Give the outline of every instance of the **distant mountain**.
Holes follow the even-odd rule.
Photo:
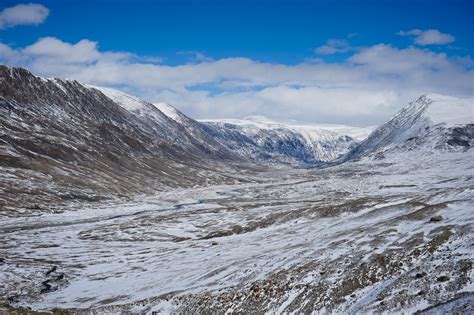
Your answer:
[[[316,164],[334,159],[345,153],[356,144],[357,140],[343,132],[353,133],[360,137],[364,135],[368,135],[371,128],[359,128],[340,126],[328,126],[324,127],[308,126],[291,126],[269,121],[265,121],[254,119],[243,120],[199,121],[190,118],[169,104],[161,103],[149,104],[123,92],[107,88],[95,87],[119,105],[143,118],[147,117],[151,120],[156,119],[157,124],[163,124],[163,114],[181,126],[188,136],[190,142],[205,148],[214,154],[221,154],[226,151],[226,156],[232,156],[238,159],[252,163],[263,164],[286,164],[295,165]],[[334,128],[337,132],[330,129]]]
[[[396,154],[415,150],[422,151],[426,154],[435,150],[467,150],[473,146],[474,142],[474,99],[464,99],[434,94],[428,94],[420,97],[404,108],[388,121],[377,128],[362,142],[339,160],[343,162],[352,159],[356,159],[366,156],[381,158],[386,154]]]
[[[231,149],[237,151],[253,160],[262,160],[269,159],[290,162],[294,160],[312,164],[330,161],[347,152],[358,143],[358,139],[365,138],[373,128],[361,128],[333,125],[317,126],[291,125],[274,122],[262,117],[250,117],[246,119],[231,119],[202,121],[212,129],[217,137]]]

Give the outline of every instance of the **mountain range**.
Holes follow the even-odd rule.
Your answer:
[[[331,163],[340,163],[369,156],[379,158],[390,152],[402,152],[419,148],[451,150],[466,150],[473,146],[473,101],[438,95],[423,95],[403,109],[387,122],[375,129],[327,125],[303,126],[277,123],[261,118],[196,121],[166,103],[151,103],[117,90],[83,84],[73,80],[36,77],[25,69],[0,66],[0,166],[2,170],[0,186],[3,192],[0,203],[4,209],[17,208],[16,201],[20,195],[26,208],[41,207],[37,204],[82,201],[93,201],[147,192],[165,187],[179,187],[241,181],[240,173],[245,170],[287,166],[316,167]]]
[[[366,128],[332,125],[309,125],[278,123],[259,116],[240,119],[194,120],[167,103],[151,103],[112,88],[98,87],[71,80],[36,77],[25,69],[0,67],[0,313],[66,313],[70,314],[217,313],[334,313],[338,314],[405,313],[429,314],[469,312],[474,302],[472,268],[473,238],[474,100],[431,94],[421,95],[380,126]]]

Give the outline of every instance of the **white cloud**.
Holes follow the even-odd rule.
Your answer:
[[[170,66],[156,63],[155,57],[144,57],[124,52],[100,51],[96,42],[82,40],[76,43],[67,43],[55,38],[44,38],[27,47],[15,49],[0,43],[0,62],[13,66],[22,66],[39,75],[74,78],[86,83],[105,86],[118,87],[150,101],[164,101],[176,106],[192,117],[201,118],[243,117],[250,115],[261,115],[280,120],[297,120],[309,122],[344,123],[348,124],[371,125],[379,123],[395,112],[409,100],[428,92],[460,96],[472,95],[472,87],[474,80],[473,62],[470,57],[456,58],[424,49],[412,47],[401,49],[389,45],[381,44],[359,49],[359,51],[341,63],[308,62],[292,65],[259,62],[251,59],[238,57],[213,60],[207,59],[174,66]]]
[[[443,33],[437,30],[433,29],[425,30],[425,31],[418,29],[414,29],[409,31],[401,31],[396,34],[403,36],[414,36],[414,42],[419,45],[425,46],[426,45],[442,45],[450,43],[454,41],[455,37],[449,34]]]
[[[63,42],[53,37],[45,37],[47,38],[42,38],[35,43],[25,48],[23,52],[28,55],[38,58],[52,58],[52,59],[67,63],[84,63],[96,61],[101,55],[97,49],[97,43],[84,39],[73,45],[68,43]]]
[[[2,43],[0,43],[0,56],[7,59],[12,58],[16,55],[16,52],[9,46]]]
[[[37,25],[43,23],[49,15],[49,11],[44,5],[31,3],[29,4],[19,4],[12,7],[6,8],[0,12],[0,29],[11,27],[18,25]]]
[[[327,41],[325,45],[315,48],[314,51],[318,54],[326,55],[347,52],[351,50],[351,46],[349,44],[347,40],[337,39],[331,39]]]

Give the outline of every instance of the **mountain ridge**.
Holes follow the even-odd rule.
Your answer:
[[[164,103],[155,103],[154,106],[170,119],[176,122],[203,145],[209,146],[210,149],[215,148],[214,152],[223,151],[231,152],[243,160],[249,160],[254,163],[265,164],[283,163],[291,165],[304,164],[316,164],[334,159],[349,150],[357,141],[349,136],[323,128],[294,127],[277,123],[256,125],[252,130],[236,123],[219,122],[215,121],[195,120],[187,116],[171,105]],[[100,90],[107,96],[119,104],[133,112],[143,111],[144,105],[138,102],[148,103],[140,100],[123,92],[107,88],[95,87]]]
[[[379,126],[364,140],[357,146],[345,155],[338,159],[339,162],[360,158],[379,153],[379,158],[386,153],[401,153],[416,149],[428,152],[436,149],[457,150],[470,149],[474,144],[474,99],[462,99],[434,94],[425,94],[411,102],[386,122]],[[453,108],[458,110],[453,112]]]

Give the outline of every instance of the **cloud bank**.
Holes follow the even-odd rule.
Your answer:
[[[126,52],[100,51],[98,43],[85,39],[71,44],[52,37],[46,37],[26,47],[16,48],[0,43],[0,62],[8,65],[25,67],[35,74],[50,77],[65,77],[96,85],[119,88],[153,102],[163,101],[172,104],[194,118],[235,118],[253,115],[263,115],[275,120],[296,120],[304,122],[344,123],[354,125],[372,125],[380,123],[412,99],[424,93],[431,92],[459,96],[472,96],[472,88],[474,81],[473,62],[470,57],[459,58],[417,47],[399,48],[384,44],[360,48],[343,61],[336,63],[328,63],[321,60],[310,60],[294,65],[261,62],[247,58],[237,57],[214,60],[204,57],[176,66],[161,64],[159,57],[139,56]]]
[[[13,27],[19,25],[37,25],[43,23],[49,15],[49,10],[41,4],[29,3],[31,4],[19,4],[15,6],[11,7],[5,9],[0,12],[0,29],[4,29],[9,27]]]

